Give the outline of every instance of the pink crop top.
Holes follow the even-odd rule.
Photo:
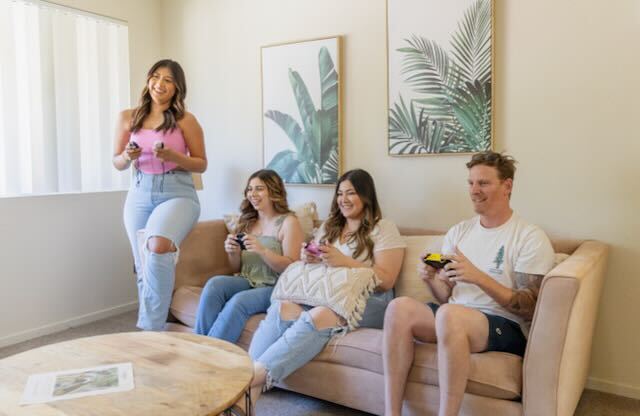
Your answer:
[[[188,153],[185,141],[182,132],[178,127],[174,129],[166,132],[158,131],[150,129],[141,129],[130,135],[130,141],[135,141],[142,149],[142,153],[137,162],[137,168],[147,174],[161,174],[176,168],[176,164],[172,162],[163,162],[159,159],[155,158],[153,154],[153,146],[156,141],[162,141],[165,147],[186,155]]]

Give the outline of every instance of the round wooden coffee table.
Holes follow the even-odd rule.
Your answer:
[[[169,332],[133,332],[106,335],[79,339],[41,347],[0,360],[0,415],[22,416],[77,415],[217,415],[232,405],[246,393],[253,376],[252,362],[245,351],[231,343],[207,337],[187,333]],[[28,377],[33,374],[77,369],[125,362],[132,362],[135,387],[129,391],[23,406],[19,405]]]

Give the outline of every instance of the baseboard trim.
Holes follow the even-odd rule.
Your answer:
[[[618,383],[607,380],[592,377],[588,377],[586,385],[586,388],[603,392],[617,395],[635,399],[640,399],[640,387],[626,384]]]
[[[87,314],[82,316],[67,320],[50,324],[36,328],[13,334],[0,338],[0,348],[26,341],[42,336],[47,335],[103,319],[137,309],[138,305],[137,301],[130,303],[121,305]]]

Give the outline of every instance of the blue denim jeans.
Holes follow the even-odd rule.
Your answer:
[[[272,286],[252,288],[247,279],[241,276],[217,276],[208,280],[203,290],[198,307],[194,332],[198,334],[222,339],[233,343],[237,342],[248,319],[254,314],[263,313],[269,308]]]
[[[283,320],[280,316],[280,302],[274,301],[267,312],[266,318],[261,322],[252,340],[249,350],[249,354],[253,360],[264,365],[268,373],[268,386],[273,382],[279,382],[311,360],[322,351],[333,335],[346,331],[346,327],[335,327],[318,330],[315,325],[309,311],[313,307],[306,305],[301,305],[304,310],[297,320]],[[393,289],[383,293],[376,293],[369,298],[360,323],[360,327],[382,328],[386,307],[393,298]]]
[[[136,179],[132,183],[124,205],[124,223],[132,249],[136,270],[139,301],[138,327],[145,330],[163,330],[166,322],[175,280],[175,266],[179,251],[159,254],[149,251],[147,244],[149,238],[158,236],[170,239],[177,248],[197,222],[200,212],[200,206],[190,172],[175,172],[155,175],[138,172]],[[137,242],[137,231],[141,229],[145,229],[145,242],[143,252],[145,259],[143,268]]]

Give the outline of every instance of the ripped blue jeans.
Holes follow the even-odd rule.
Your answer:
[[[175,268],[179,252],[155,253],[148,249],[148,239],[154,237],[163,237],[171,241],[177,248],[196,223],[200,213],[200,204],[189,172],[170,172],[163,174],[145,174],[139,171],[137,179],[132,183],[124,205],[124,223],[132,249],[137,275],[137,283],[139,300],[138,327],[145,330],[164,330],[175,282]],[[143,251],[144,263],[138,250],[137,233],[139,229],[145,229]]]
[[[253,337],[249,350],[249,354],[254,362],[259,362],[264,365],[268,373],[267,386],[279,382],[310,361],[322,351],[333,335],[347,331],[346,327],[333,327],[317,330],[309,311],[313,306],[299,305],[304,309],[297,320],[283,320],[280,315],[280,302],[274,300],[268,310],[266,318],[261,322]],[[362,320],[358,323],[360,327],[382,328],[384,317],[384,312],[388,304],[393,298],[393,289],[383,293],[376,293],[368,299]]]

